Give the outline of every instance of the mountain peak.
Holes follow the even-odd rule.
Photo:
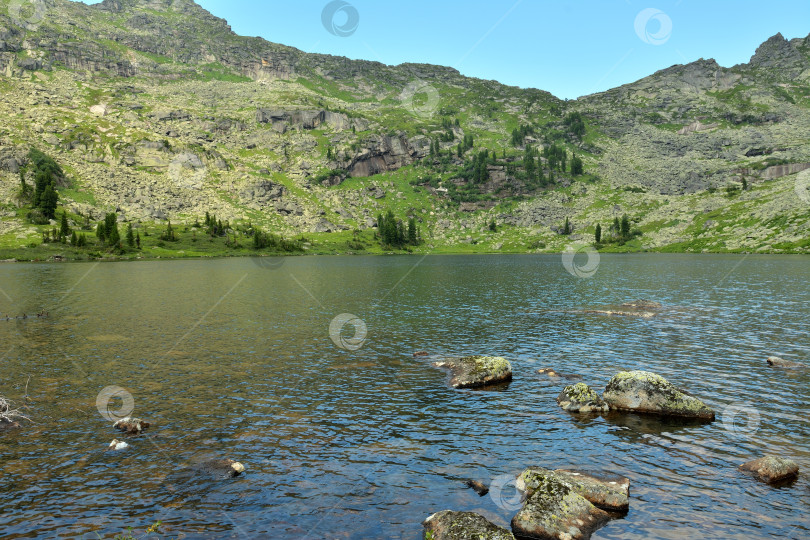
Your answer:
[[[796,75],[808,67],[808,62],[799,50],[779,32],[760,45],[748,64],[753,67],[759,67],[769,69],[781,69],[784,73]]]

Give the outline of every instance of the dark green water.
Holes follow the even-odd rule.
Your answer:
[[[159,519],[173,538],[421,538],[421,520],[442,509],[471,510],[505,526],[516,511],[510,485],[481,499],[457,479],[470,477],[498,486],[528,465],[601,469],[631,478],[631,513],[599,530],[593,538],[807,538],[810,534],[810,370],[793,373],[766,367],[769,354],[807,362],[810,349],[810,258],[785,256],[645,255],[603,256],[594,278],[581,280],[565,271],[559,256],[305,257],[286,259],[281,266],[261,267],[249,259],[0,266],[0,312],[12,316],[49,309],[49,319],[0,320],[0,394],[22,404],[28,378],[29,414],[37,424],[0,435],[2,537],[108,537],[130,525],[140,532]],[[564,384],[535,373],[542,366],[580,375],[599,391],[621,368],[655,371],[708,402],[719,413],[716,423],[681,427],[631,415],[579,419],[559,409],[554,400]],[[507,356],[513,364],[514,380],[507,390],[493,392],[452,391],[445,385],[445,375],[411,354],[420,349],[449,354],[483,353]],[[95,406],[100,390],[117,385],[132,394],[135,414],[154,423],[146,435],[126,438],[132,447],[122,452],[103,452],[116,433]],[[780,454],[798,461],[804,474],[792,487],[771,488],[737,472],[737,466],[766,452]],[[670,307],[653,319],[606,318],[553,311],[615,303],[639,298],[655,299]],[[355,351],[339,348],[329,336],[330,321],[342,312],[356,315],[367,326],[366,338]],[[188,467],[212,457],[231,457],[245,464],[248,473],[231,481],[194,475]],[[353,349],[351,325],[345,326],[342,341]]]

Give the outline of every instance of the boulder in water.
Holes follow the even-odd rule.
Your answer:
[[[578,413],[608,412],[609,406],[601,399],[597,393],[584,383],[577,383],[577,384],[566,386],[561,392],[557,398],[557,403],[566,411]]]
[[[553,379],[561,378],[569,380],[576,379],[581,379],[582,377],[581,375],[575,374],[560,373],[551,368],[543,368],[536,371],[540,374],[544,374]]]
[[[710,421],[715,419],[714,411],[697,398],[682,391],[657,374],[645,371],[618,372],[609,382],[602,397],[611,409],[676,417],[693,418]]]
[[[510,381],[512,377],[512,371],[510,362],[503,357],[485,356],[469,356],[461,358],[448,358],[434,363],[433,366],[449,369],[452,376],[449,384],[455,388],[478,388]]]
[[[592,476],[570,471],[551,471],[537,467],[525,470],[518,478],[516,485],[525,495],[524,507],[511,520],[512,529],[516,536],[521,538],[587,540],[595,530],[628,509],[629,480],[625,479],[613,485],[604,482]],[[590,502],[589,497],[611,510],[607,511]]]
[[[472,512],[463,512],[444,510],[428,517],[422,524],[425,530],[425,537],[435,540],[463,540],[476,539],[499,540],[515,540],[514,535],[508,530],[492,523],[482,516]]]
[[[113,427],[118,430],[129,434],[138,434],[149,427],[151,424],[135,417],[127,417],[120,419],[113,424]]]
[[[791,460],[771,455],[767,455],[763,457],[743,464],[739,468],[739,469],[753,474],[757,479],[770,484],[778,484],[791,481],[797,477],[799,473],[799,468],[798,464]]]
[[[809,367],[805,364],[801,363],[782,359],[782,358],[774,356],[769,356],[766,360],[769,366],[783,368],[797,369]]]
[[[489,491],[489,487],[482,482],[476,480],[470,479],[466,479],[464,482],[466,486],[470,487],[472,489],[480,496],[485,496]]]
[[[123,450],[129,447],[129,444],[123,441],[118,441],[117,439],[113,439],[113,441],[108,445],[107,451],[116,451]]]

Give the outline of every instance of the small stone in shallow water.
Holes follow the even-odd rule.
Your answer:
[[[803,368],[810,367],[802,363],[786,360],[775,356],[771,356],[766,359],[769,366],[783,368]]]
[[[482,482],[470,479],[465,480],[465,485],[469,487],[475,491],[479,496],[485,496],[489,491],[489,487]]]
[[[417,351],[413,353],[413,357],[423,357],[428,356],[431,354],[429,352],[425,351]]]
[[[238,476],[245,471],[245,467],[242,464],[231,459],[213,459],[202,463],[198,467],[199,469],[216,476],[225,477],[225,478]]]
[[[472,512],[463,512],[444,510],[429,516],[422,524],[425,530],[425,537],[434,540],[468,540],[472,539],[501,540],[515,540],[514,535],[508,530],[492,523],[482,516]]]
[[[126,417],[116,421],[113,425],[114,428],[126,433],[133,434],[138,434],[152,425],[138,418],[130,417]]]
[[[130,445],[123,441],[118,441],[117,439],[113,439],[113,441],[108,445],[107,451],[116,451],[125,449],[129,447]]]
[[[767,455],[763,457],[740,465],[739,469],[748,472],[753,473],[756,478],[764,482],[771,484],[776,484],[784,482],[788,482],[796,478],[799,473],[799,467],[797,463],[791,460],[771,455]]]

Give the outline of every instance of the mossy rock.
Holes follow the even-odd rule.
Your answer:
[[[530,477],[531,486],[523,507],[513,518],[511,522],[512,529],[516,536],[520,538],[587,540],[593,532],[612,518],[611,514],[598,508],[578,493],[570,484],[550,470],[548,474],[535,474]]]
[[[512,370],[510,362],[503,357],[487,356],[469,356],[460,358],[447,358],[434,363],[434,366],[448,369],[451,373],[450,385],[455,388],[480,388],[510,381],[512,377]]]
[[[753,474],[757,479],[770,484],[780,484],[790,482],[799,476],[799,467],[797,463],[791,460],[771,455],[767,455],[763,457],[740,465],[739,469]]]
[[[609,406],[601,399],[597,393],[584,383],[575,383],[577,384],[567,386],[563,389],[557,398],[557,403],[565,410],[570,412],[589,413],[608,412]]]
[[[700,400],[678,389],[664,378],[654,373],[643,371],[618,372],[609,382],[602,397],[611,409],[667,416],[673,416],[711,421],[715,419],[715,412]]]
[[[561,469],[551,471],[540,467],[529,467],[518,476],[515,486],[528,497],[550,478],[558,482],[566,484],[573,491],[600,509],[619,514],[625,514],[629,509],[629,479],[618,475],[608,475],[601,473]]]
[[[463,512],[444,510],[428,517],[422,524],[425,530],[425,539],[435,540],[515,540],[513,534],[508,530],[492,523],[482,516],[472,512]]]

